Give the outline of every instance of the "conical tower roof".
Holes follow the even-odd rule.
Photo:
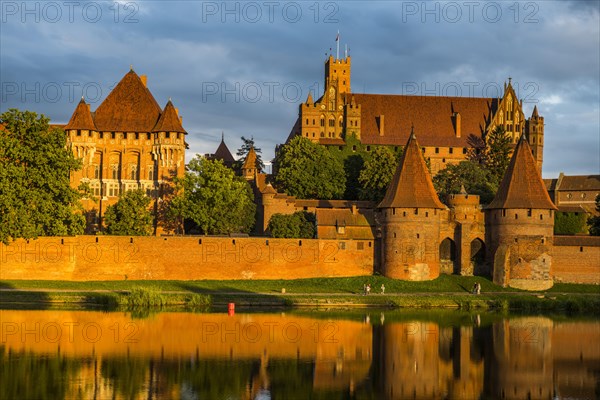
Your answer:
[[[532,118],[540,117],[539,116],[537,106],[538,105],[535,105],[532,113]]]
[[[72,129],[83,130],[96,130],[96,127],[90,111],[89,105],[85,101],[83,96],[81,100],[78,104],[69,122],[64,128],[66,130]]]
[[[246,157],[242,166],[242,169],[257,169],[256,163],[257,159],[256,153],[254,149],[254,147],[251,147]]]
[[[221,160],[226,164],[235,162],[235,160],[233,156],[224,141],[224,136],[222,133],[222,139],[218,147],[213,156],[215,160],[216,159]]]
[[[381,208],[429,208],[444,209],[445,207],[440,201],[433,186],[432,180],[414,133],[412,132],[405,147],[403,156],[401,161],[388,188],[384,198],[378,207]]]
[[[176,110],[170,99],[164,109],[157,123],[152,132],[178,132],[185,133],[185,131],[181,124],[181,122]]]
[[[97,109],[95,113],[95,124],[99,131],[147,132],[152,132],[158,121],[162,110],[150,92],[146,87],[139,76],[131,69],[121,80]]]
[[[524,135],[522,135],[518,143],[502,181],[494,199],[487,207],[487,209],[549,209],[556,210],[557,208],[552,202],[546,189],[536,163],[533,157],[531,149]]]

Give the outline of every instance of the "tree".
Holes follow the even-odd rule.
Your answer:
[[[146,236],[151,234],[153,229],[153,219],[149,207],[151,200],[142,189],[136,189],[124,193],[115,204],[107,207],[104,217],[104,222],[106,226],[106,232],[111,235],[119,235]]]
[[[229,234],[235,232],[249,233],[254,225],[256,208],[252,191],[249,184],[241,177],[235,175],[234,171],[224,166],[220,160],[209,160],[198,155],[187,164],[187,170],[184,177],[176,180],[180,192],[171,203],[171,215],[176,218],[187,218],[193,220],[204,234]]]
[[[81,163],[66,146],[66,135],[64,131],[49,127],[49,119],[33,112],[11,109],[0,116],[0,124],[4,125],[4,129],[0,131],[0,241],[5,243],[16,238],[33,238],[40,236],[76,235],[84,233],[85,219],[80,201],[82,195],[77,189],[70,187],[70,173],[81,168]]]
[[[275,159],[276,172],[275,179],[275,186],[288,194],[299,198],[312,199],[338,199],[343,196],[345,189],[345,176],[343,164],[333,156],[323,146],[313,143],[308,139],[297,136],[287,144],[282,146]]]
[[[489,172],[489,176],[493,179],[496,186],[501,181],[510,162],[510,158],[512,151],[511,142],[511,138],[507,135],[503,126],[497,126],[485,136],[485,147],[480,150],[479,154],[476,152],[471,152],[469,156],[470,160],[480,164]]]
[[[374,148],[370,158],[366,161],[358,179],[361,186],[359,197],[362,200],[370,200],[378,202],[382,200],[392,179],[398,164],[398,159],[388,147],[379,146]]]
[[[573,212],[565,212],[555,211],[554,230],[554,235],[573,235],[577,234],[586,233],[586,227],[587,217],[585,213]]]
[[[447,203],[448,195],[460,193],[461,186],[464,186],[466,191],[470,194],[479,195],[482,204],[487,204],[492,201],[498,188],[498,182],[490,176],[490,172],[481,165],[470,161],[463,161],[458,164],[452,165],[448,165],[445,169],[440,171],[433,179],[434,186],[441,200]]]
[[[315,214],[304,211],[299,211],[292,214],[274,214],[271,218],[268,225],[268,229],[272,237],[277,238],[314,238],[316,229],[315,226]]]
[[[589,227],[589,231],[590,235],[596,236],[600,236],[600,216],[593,216],[588,219],[587,223]],[[598,213],[600,213],[600,194],[596,196],[595,203],[595,208]]]
[[[256,155],[256,165],[259,172],[263,172],[265,167],[261,157],[262,149],[255,147],[255,143],[252,135],[249,139],[243,136],[241,137],[242,143],[242,147],[238,149],[237,153],[236,153],[239,158],[240,156],[240,161],[243,162],[251,148],[254,148]]]

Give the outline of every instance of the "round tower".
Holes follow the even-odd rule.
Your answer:
[[[390,278],[417,281],[434,279],[438,277],[440,269],[439,260],[439,243],[441,214],[445,209],[444,205],[439,201],[414,133],[411,133],[401,161],[392,180],[384,198],[378,207],[381,213],[382,241],[382,274]]]
[[[493,262],[493,278],[495,283],[528,290],[542,290],[553,286],[551,251],[553,242],[554,213],[557,208],[552,202],[544,185],[525,135],[523,135],[518,143],[495,198],[486,208],[485,214],[486,241],[488,250],[487,259]]]

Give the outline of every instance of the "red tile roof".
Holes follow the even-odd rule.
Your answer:
[[[531,149],[524,135],[522,135],[512,157],[509,165],[494,199],[487,207],[489,209],[527,209],[531,208],[536,209],[548,209],[557,210],[556,206],[552,203],[545,185],[538,170],[536,161],[533,157]]]
[[[122,79],[95,111],[94,119],[96,127],[100,131],[145,132],[152,132],[158,121],[162,110],[148,89],[137,74],[131,69]]]
[[[413,125],[416,132],[419,132],[419,141],[421,145],[428,146],[453,147],[469,147],[469,136],[473,135],[481,139],[492,117],[498,106],[498,98],[452,97],[395,95],[361,94],[353,94],[356,103],[361,105],[361,143],[367,144],[403,145],[407,141]],[[453,114],[457,112],[461,115],[461,137],[456,137]],[[384,133],[380,136],[378,122],[380,115],[384,115]]]
[[[600,190],[600,175],[575,175],[569,176],[564,174],[557,189],[560,191],[575,191],[596,190]]]
[[[179,117],[175,108],[170,99],[166,105],[157,123],[153,130],[155,132],[172,132],[187,133],[181,125],[181,121]]]
[[[70,120],[64,129],[87,130],[96,130],[96,127],[90,111],[89,105],[82,99],[78,104]]]
[[[355,215],[353,214],[351,209],[336,209],[318,208],[316,211],[316,222],[318,226],[375,226],[374,210],[370,209],[358,209]]]
[[[401,161],[388,188],[384,198],[378,207],[381,208],[431,208],[442,209],[446,208],[440,201],[434,189],[430,174],[427,168],[419,145],[414,134],[411,134],[406,145],[404,153]]]

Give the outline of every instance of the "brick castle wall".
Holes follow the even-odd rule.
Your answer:
[[[105,236],[78,236],[74,237],[46,237],[33,240],[18,240],[8,245],[0,244],[0,279],[71,280],[75,281],[140,279],[161,280],[190,280],[213,279],[222,280],[245,279],[288,279],[371,275],[373,271],[375,246],[372,241],[348,240],[343,241],[312,239],[235,238],[225,237],[127,237]]]
[[[553,273],[555,282],[573,283],[587,283],[600,284],[600,237],[586,236],[555,236],[554,245],[551,252],[553,260]]]

